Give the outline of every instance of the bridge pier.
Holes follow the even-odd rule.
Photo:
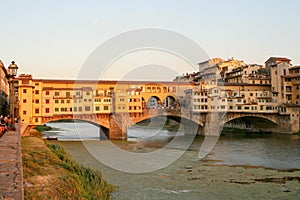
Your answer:
[[[123,140],[127,139],[127,133],[128,123],[130,119],[130,117],[128,113],[114,113],[110,115],[109,121],[110,125],[109,132],[109,139],[118,140]]]

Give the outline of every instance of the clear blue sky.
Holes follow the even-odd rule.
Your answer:
[[[176,31],[189,37],[202,46],[210,57],[234,58],[241,59],[249,63],[263,63],[270,56],[285,56],[291,58],[293,64],[300,64],[300,30],[299,15],[300,1],[294,0],[283,1],[279,0],[218,0],[185,0],[118,0],[103,1],[99,0],[80,1],[76,0],[25,0],[16,0],[6,1],[2,0],[0,14],[0,59],[8,66],[11,60],[15,60],[20,68],[20,72],[31,73],[37,78],[75,78],[78,71],[85,60],[96,47],[111,37],[118,34],[135,29],[149,27],[157,27]]]

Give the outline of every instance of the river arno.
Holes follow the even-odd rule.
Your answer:
[[[200,161],[197,159],[199,148],[203,139],[202,137],[197,137],[189,149],[178,159],[170,165],[162,169],[149,173],[140,173],[136,174],[121,172],[104,165],[92,156],[87,150],[86,145],[105,145],[111,141],[88,140],[83,143],[79,141],[58,141],[73,157],[77,162],[90,167],[101,170],[105,178],[111,183],[120,187],[113,195],[113,199],[221,199],[297,199],[300,190],[299,171],[294,172],[273,170],[264,168],[273,168],[282,170],[295,169],[300,169],[300,139],[298,135],[289,136],[285,135],[257,134],[244,134],[232,133],[221,136],[213,150],[205,160]],[[63,132],[56,132],[62,139],[77,139],[71,137],[73,129],[71,124],[56,124],[48,124],[62,129],[66,128]],[[90,132],[91,134],[84,135],[89,139],[96,139],[98,135],[85,124],[77,125],[77,134]],[[132,143],[124,142],[117,142],[122,148],[127,147],[131,147]],[[139,146],[138,151],[156,150],[148,148],[145,144],[144,148]],[[170,133],[163,131],[160,137],[166,137]],[[139,129],[138,131],[149,133],[150,130]],[[55,134],[50,132],[50,136]],[[128,150],[134,150],[133,147]],[[142,137],[145,133],[141,133]]]

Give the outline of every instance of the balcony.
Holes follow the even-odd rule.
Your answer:
[[[75,97],[73,96],[53,96],[53,99],[72,99]]]

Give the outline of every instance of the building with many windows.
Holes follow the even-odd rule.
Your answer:
[[[8,74],[7,70],[1,60],[0,61],[0,115],[5,116],[10,114],[9,97],[10,92],[9,91]]]
[[[224,70],[218,69],[214,64],[216,76],[214,76],[215,80],[210,79],[206,80],[207,76],[203,75],[204,70],[202,70],[202,76],[199,76],[194,87],[186,92],[187,96],[186,98],[190,100],[191,106],[189,106],[193,111],[193,113],[218,112],[270,113],[289,114],[292,122],[293,130],[299,130],[300,126],[299,122],[300,100],[300,66],[292,66],[290,58],[272,57],[266,61],[265,66],[259,65],[242,65],[239,63],[234,67],[226,72],[223,76],[222,74]],[[217,78],[219,77],[223,77],[222,79]],[[212,67],[207,68],[212,69]],[[207,73],[211,74],[212,72]]]
[[[136,81],[95,81],[55,80],[33,79],[31,75],[22,74],[18,77],[19,85],[19,89],[20,113],[21,121],[28,124],[40,124],[44,123],[46,118],[53,119],[57,116],[86,116],[94,114],[106,116],[111,113],[127,113],[139,115],[146,109],[152,109],[175,108],[179,106],[178,99],[184,99],[184,90],[194,83],[159,82],[159,83]]]

